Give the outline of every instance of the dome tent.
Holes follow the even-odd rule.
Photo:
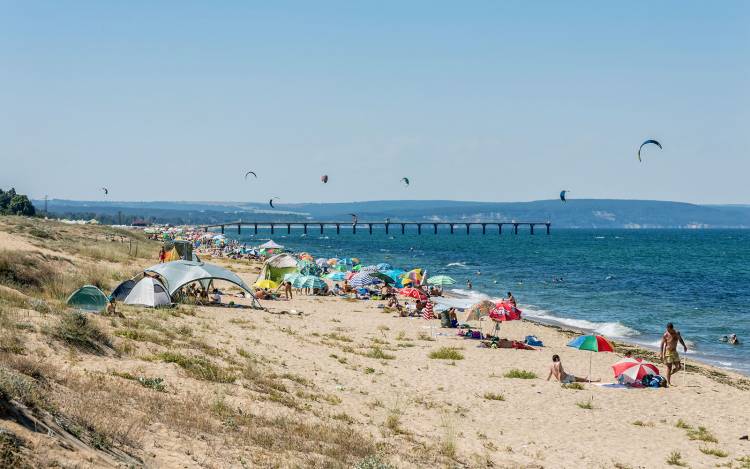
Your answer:
[[[66,304],[71,307],[85,311],[92,312],[101,312],[106,308],[108,301],[106,296],[98,287],[91,285],[84,285],[71,294],[67,299]]]
[[[171,305],[171,298],[163,284],[153,277],[145,276],[133,288],[123,302],[130,305],[138,305],[150,307],[167,306]]]
[[[138,282],[133,279],[128,279],[119,284],[112,292],[110,296],[119,301],[123,301],[128,295],[136,284]]]
[[[257,280],[272,280],[278,283],[283,281],[284,275],[290,273],[294,273],[298,271],[297,265],[297,261],[293,256],[283,253],[271,257],[265,261],[262,269]]]

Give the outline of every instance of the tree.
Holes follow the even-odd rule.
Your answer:
[[[12,188],[6,192],[0,189],[0,213],[4,213],[6,212],[11,201],[17,194],[14,188]]]
[[[15,195],[10,201],[6,210],[9,213],[13,215],[31,216],[35,216],[35,208],[26,195]]]

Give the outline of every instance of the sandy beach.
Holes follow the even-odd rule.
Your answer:
[[[577,390],[546,380],[553,353],[560,355],[567,371],[585,377],[591,360],[593,377],[612,383],[611,365],[629,349],[636,356],[653,357],[651,352],[619,343],[616,353],[591,353],[565,347],[575,332],[525,321],[504,323],[500,335],[514,340],[536,334],[546,345],[534,351],[478,348],[478,341],[456,337],[456,329],[441,329],[437,320],[395,317],[377,307],[379,302],[327,297],[296,296],[291,300],[263,301],[264,311],[245,308],[182,306],[169,310],[121,306],[122,317],[89,317],[89,321],[104,335],[90,339],[96,348],[83,348],[56,333],[66,315],[32,306],[33,289],[5,287],[3,291],[3,342],[0,381],[4,402],[0,427],[23,442],[13,447],[30,468],[57,464],[62,467],[467,467],[550,468],[585,467],[652,468],[683,464],[692,467],[749,467],[750,442],[739,439],[750,432],[750,379],[691,361],[688,372],[678,373],[669,389],[616,389],[585,383]],[[73,271],[93,269],[130,272],[150,266],[152,259],[97,255],[72,248],[85,239],[96,248],[127,249],[89,234],[101,228],[69,228],[67,244],[39,243],[14,220],[1,232],[6,256],[44,257],[46,263]],[[248,260],[204,259],[236,271],[249,285],[255,281],[261,264]],[[224,302],[248,305],[250,300],[233,296],[240,289],[222,284]],[[39,432],[22,415],[35,418],[56,430]],[[454,351],[451,359],[429,358],[444,347]],[[528,372],[528,379],[510,377],[513,370]],[[54,306],[54,299],[41,294],[40,299]]]

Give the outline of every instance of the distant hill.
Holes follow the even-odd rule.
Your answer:
[[[388,217],[394,222],[401,220],[416,221],[456,221],[479,220],[502,221],[551,221],[557,228],[750,228],[750,205],[699,205],[677,202],[638,200],[574,199],[564,203],[558,200],[547,200],[528,202],[480,202],[435,200],[367,201],[363,202],[278,204],[274,210],[265,204],[232,202],[92,202],[61,200],[48,200],[48,210],[53,216],[82,219],[95,218],[104,223],[130,223],[135,219],[142,219],[150,222],[180,224],[197,224],[227,222],[241,219],[245,221],[300,221],[305,220],[350,221],[349,213],[356,213],[361,221],[381,221]],[[41,213],[45,201],[35,200],[34,203]]]

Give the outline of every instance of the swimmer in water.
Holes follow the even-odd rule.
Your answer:
[[[466,286],[468,290],[472,290],[472,283],[470,279],[468,279],[466,283]]]

